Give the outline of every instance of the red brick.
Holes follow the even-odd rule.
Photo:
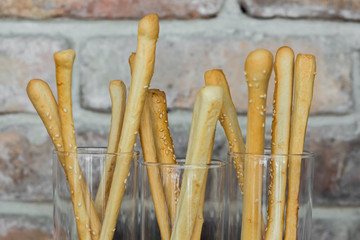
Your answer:
[[[52,223],[51,219],[39,217],[35,218],[28,217],[22,216],[0,216],[0,240],[21,240],[19,239],[28,240],[52,240]]]
[[[337,1],[321,0],[314,0],[310,1],[306,0],[294,0],[290,1],[276,0],[238,0],[248,14],[255,17],[264,17],[266,18],[279,16],[284,17],[298,18],[299,17],[309,17],[331,19],[335,18],[339,18],[349,20],[360,20],[360,4],[358,0]]]
[[[13,0],[9,1],[0,1],[0,17],[11,17],[32,18],[36,19],[41,18],[62,17],[81,18],[107,18],[111,19],[122,18],[140,18],[147,14],[156,13],[163,18],[194,18],[209,17],[217,14],[225,0],[204,0],[200,1],[190,0],[181,1],[173,0],[141,0],[137,1],[119,0],[100,0],[96,1],[90,0],[31,0],[27,1],[19,0]]]
[[[55,65],[53,59],[54,52],[70,47],[65,40],[56,38],[44,37],[21,36],[15,37],[8,37],[0,36],[0,50],[1,54],[0,61],[0,112],[4,113],[17,112],[34,112],[34,109],[26,94],[26,86],[29,81],[34,78],[39,78],[48,82],[54,90],[55,88]]]
[[[204,71],[215,68],[223,68],[230,85],[234,102],[239,112],[246,112],[247,106],[247,88],[244,77],[244,62],[248,53],[257,48],[265,48],[270,50],[275,54],[277,49],[284,45],[291,46],[296,53],[308,53],[316,56],[317,64],[317,71],[312,109],[313,114],[335,113],[340,114],[348,113],[353,110],[352,81],[351,71],[352,67],[351,50],[342,43],[340,38],[324,38],[316,36],[308,37],[283,37],[258,35],[254,36],[247,36],[239,35],[213,38],[196,35],[189,37],[164,37],[159,39],[156,56],[155,71],[151,87],[166,90],[169,108],[178,108],[187,109],[192,108],[196,93],[204,84]],[[130,72],[127,59],[131,52],[136,49],[136,39],[132,37],[116,38],[93,38],[85,44],[81,51],[81,61],[82,107],[103,111],[110,109],[110,100],[108,90],[108,81],[115,79],[123,79],[129,87]],[[271,77],[268,98],[268,112],[272,109],[271,105],[274,82],[274,76]]]

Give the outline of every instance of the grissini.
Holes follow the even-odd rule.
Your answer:
[[[169,222],[169,218],[168,211],[166,207],[166,198],[162,184],[160,170],[157,165],[153,165],[147,166],[147,170],[148,178],[153,200],[155,211],[160,232],[162,240],[169,240],[171,235],[171,227]],[[150,105],[152,100],[150,96],[148,95],[145,102],[140,125],[140,139],[143,151],[144,161],[150,163],[158,163],[157,158],[155,143],[156,139],[153,133],[152,126],[151,108]]]
[[[151,119],[153,134],[155,139],[155,143],[157,158],[159,163],[166,164],[176,164],[176,160],[173,142],[170,132],[168,123],[167,108],[165,92],[161,91],[157,89],[149,89],[148,94],[149,106],[151,110]],[[163,182],[170,219],[172,224],[174,224],[177,207],[178,196],[180,192],[179,187],[179,176],[175,168],[171,168],[170,166],[162,169],[161,174]]]
[[[248,106],[247,123],[246,146],[246,153],[257,155],[261,155],[264,153],[265,131],[266,107],[266,101],[268,84],[272,69],[273,63],[273,56],[269,51],[262,49],[258,49],[249,54],[245,62],[245,70],[248,87]],[[261,212],[262,182],[263,169],[259,158],[249,155],[244,158],[244,171],[245,169],[244,180],[243,215],[242,222],[241,240],[246,240],[250,239],[254,240],[258,240],[262,239],[262,222],[263,220]]]
[[[159,25],[158,16],[155,14],[145,16],[139,23],[138,36],[137,53],[135,57],[135,62],[129,94],[126,106],[123,124],[122,131],[118,148],[118,152],[132,152],[135,144],[139,129],[141,115],[146,95],[154,70],[156,44],[159,32]],[[124,194],[126,184],[126,180],[128,176],[131,162],[131,158],[127,157],[120,157],[116,165],[112,182],[104,219],[100,237],[101,240],[111,240],[113,236],[118,215],[120,210],[122,198]]]
[[[220,112],[223,102],[223,89],[218,86],[206,86],[199,91],[196,97],[191,126],[185,165],[198,165],[191,168],[185,168],[182,181],[178,207],[175,221],[171,237],[172,240],[187,240],[191,238],[198,210],[201,197],[201,191],[204,184],[207,170],[206,165],[211,156],[212,143],[217,121],[219,118]]]
[[[109,89],[112,105],[111,124],[109,138],[108,142],[107,153],[116,153],[119,142],[123,120],[125,110],[126,98],[126,87],[122,80],[112,80],[109,85]],[[105,211],[106,204],[108,197],[114,170],[116,162],[115,156],[110,156],[105,159],[103,173],[100,182],[97,194],[95,198],[95,206],[99,217],[102,219]]]
[[[91,195],[89,194],[89,190],[83,189],[82,181],[83,175],[76,155],[77,147],[75,137],[75,131],[73,122],[71,96],[71,80],[73,63],[75,58],[75,52],[71,49],[55,52],[54,57],[56,68],[56,78],[58,94],[58,109],[61,125],[61,133],[63,141],[64,151],[72,154],[65,155],[66,169],[71,171],[67,171],[67,175],[74,209],[74,214],[77,221],[77,227],[79,239],[98,239],[98,235],[101,227],[100,221],[97,217],[95,207],[86,209],[86,206],[92,203]],[[92,211],[93,208],[95,212]]]
[[[219,119],[227,137],[229,144],[230,151],[233,152],[245,153],[245,146],[237,116],[236,110],[232,100],[230,92],[228,83],[222,70],[218,69],[213,70],[205,72],[205,85],[214,85],[221,86],[224,90],[224,103],[221,110],[220,119]],[[239,184],[242,190],[243,188],[243,163],[241,159],[238,159],[234,162],[238,175]]]
[[[292,99],[294,54],[292,49],[288,47],[281,47],[276,53],[274,68],[276,81],[273,102],[273,115],[272,126],[271,151],[272,155],[280,155],[280,156],[272,158],[270,165],[270,179],[268,205],[268,216],[269,220],[267,225],[265,237],[266,240],[279,240],[283,239],[284,220],[284,216],[286,197],[286,190],[287,172],[288,160],[286,156],[288,154],[289,146]]]
[[[224,94],[223,105],[221,109],[220,116],[219,120],[221,124],[225,131],[229,144],[230,151],[237,152],[245,153],[245,145],[242,136],[237,117],[236,110],[231,98],[229,87],[224,74],[221,69],[208,70],[210,71],[205,72],[205,82],[206,86],[219,86],[223,88]],[[202,227],[204,221],[203,214],[203,210],[205,195],[206,184],[205,182],[202,192],[202,196],[200,205],[193,232],[192,239],[196,240],[200,239]],[[234,162],[236,168],[238,173],[238,177],[241,188],[243,187],[243,165],[240,159],[238,159],[239,161]]]
[[[60,119],[58,111],[58,106],[50,88],[47,83],[42,80],[38,79],[33,79],[28,83],[27,87],[27,91],[29,98],[33,104],[38,114],[42,120],[52,141],[55,148],[58,152],[64,152],[63,140],[62,140]],[[64,169],[64,172],[67,178],[68,172],[72,170],[66,167],[65,154],[58,154],[59,160],[61,164]],[[81,180],[82,189],[86,191],[87,187],[85,180],[82,175]],[[87,202],[86,208],[89,213],[90,207]],[[82,174],[81,171],[79,174]],[[85,195],[89,193],[85,193]]]
[[[303,150],[307,125],[308,119],[313,93],[313,89],[316,67],[315,57],[312,55],[298,54],[296,58],[294,74],[294,97],[292,115],[290,135],[290,141],[289,154],[303,154]],[[286,214],[285,240],[296,239],[297,235],[298,209],[299,205],[298,199],[300,183],[301,165],[301,156],[292,156],[289,161],[288,184],[288,192]]]

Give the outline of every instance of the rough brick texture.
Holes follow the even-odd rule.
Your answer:
[[[329,240],[348,239],[352,239],[354,238],[349,238],[349,234],[347,228],[347,224],[344,223],[344,221],[336,220],[315,220],[313,221],[312,230],[312,235],[311,239],[316,240]]]
[[[302,17],[311,17],[331,19],[338,18],[349,20],[360,20],[360,4],[358,0],[337,1],[319,0],[314,0],[310,1],[306,0],[294,0],[290,1],[276,0],[238,0],[247,13],[251,15],[257,17],[265,17],[265,18],[278,16],[295,18]]]
[[[64,0],[60,1],[56,0],[31,0],[27,1],[19,0],[11,0],[9,1],[1,1],[0,6],[0,17],[40,18],[61,17],[86,18],[107,18],[111,19],[118,18],[140,18],[149,13],[156,13],[163,18],[189,18],[208,17],[216,15],[219,11],[224,1],[225,0],[202,0],[198,1],[192,0],[179,1],[175,0],[141,0],[137,1],[119,0],[101,0],[97,1],[91,0]]]
[[[51,219],[38,217],[34,218],[22,216],[0,216],[0,240],[18,240],[22,239],[31,240],[52,240],[52,223]]]
[[[57,38],[45,37],[26,36],[8,37],[0,36],[0,104],[0,113],[21,112],[34,112],[34,109],[26,94],[26,86],[29,81],[34,78],[40,78],[49,83],[54,90],[55,88],[55,67],[53,59],[53,53],[60,50],[68,48],[69,44],[65,40]]]
[[[277,49],[284,45],[291,46],[296,53],[309,53],[316,56],[317,64],[317,73],[315,85],[315,94],[311,110],[313,114],[335,113],[340,114],[351,112],[353,108],[351,64],[350,49],[342,45],[340,38],[326,38],[314,36],[310,37],[283,37],[260,35],[238,35],[215,38],[200,36],[191,36],[179,38],[174,36],[160,38],[158,43],[154,77],[151,86],[155,88],[160,88],[166,92],[169,108],[192,108],[197,91],[204,85],[204,71],[216,68],[222,68],[227,76],[231,89],[234,102],[239,112],[245,112],[247,108],[247,89],[243,71],[245,58],[251,51],[257,48],[267,48],[275,54]],[[131,52],[136,50],[136,36],[133,37],[123,37],[97,38],[89,40],[81,50],[81,65],[82,107],[101,111],[110,109],[110,99],[108,91],[109,80],[118,79],[124,80],[129,88],[130,72],[127,59]],[[268,110],[272,109],[271,105],[274,85],[274,76],[272,76],[268,96]],[[338,64],[339,60],[343,64]]]

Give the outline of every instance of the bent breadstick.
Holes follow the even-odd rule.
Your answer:
[[[215,131],[217,121],[219,118],[220,112],[223,102],[223,89],[218,86],[206,86],[199,91],[196,97],[191,126],[185,165],[196,165],[189,168],[185,168],[182,181],[178,207],[171,237],[172,240],[186,240],[190,239],[192,235],[196,217],[198,212],[202,189],[206,181],[205,176],[207,171],[206,164],[211,157],[212,141]]]
[[[283,239],[284,219],[284,214],[286,198],[286,190],[287,170],[288,160],[286,156],[288,154],[289,146],[292,96],[293,77],[294,54],[291,48],[287,47],[281,47],[276,54],[274,67],[276,80],[275,83],[275,89],[273,101],[273,113],[272,128],[271,153],[274,155],[283,155],[272,159],[270,164],[271,172],[269,189],[268,208],[268,216],[269,220],[267,225],[265,239],[268,240],[279,240]]]
[[[205,72],[205,83],[207,87],[213,85],[222,87],[224,92],[223,106],[222,106],[219,119],[222,126],[228,139],[230,151],[235,152],[245,152],[245,146],[240,128],[237,117],[236,110],[231,98],[229,87],[224,74],[221,70],[216,69]],[[201,201],[192,237],[193,240],[200,239],[202,227],[204,221],[203,214],[203,210],[205,195],[205,191],[206,187],[203,187]],[[242,172],[243,165],[240,159],[237,159],[240,161],[233,161],[238,173],[238,178],[242,190],[243,180],[243,170]]]
[[[114,80],[110,82],[109,88],[112,105],[111,124],[109,138],[108,142],[107,153],[116,153],[120,138],[121,131],[125,109],[126,99],[126,87],[122,80]],[[105,159],[104,167],[102,176],[100,181],[99,188],[95,200],[95,206],[99,217],[103,220],[103,215],[105,211],[106,204],[108,197],[116,161],[115,161],[115,157],[111,156]]]
[[[303,154],[303,150],[307,124],[312,99],[313,93],[313,87],[316,68],[315,57],[311,55],[298,54],[296,60],[295,66],[294,91],[294,96],[292,116],[291,124],[290,143],[289,154]],[[301,156],[292,156],[289,163],[288,182],[288,192],[286,214],[285,240],[296,239],[297,233],[298,211],[299,204],[298,200],[300,183],[301,165]]]
[[[249,54],[245,62],[245,73],[247,78],[248,88],[248,108],[247,123],[246,146],[246,153],[263,155],[264,151],[265,131],[266,105],[266,100],[268,84],[272,69],[273,63],[273,56],[269,51],[262,49],[258,49]],[[244,177],[244,194],[242,226],[241,237],[242,240],[258,240],[262,239],[262,222],[263,220],[261,212],[262,183],[263,169],[259,159],[250,155],[245,157],[244,162],[244,168],[245,172]]]
[[[222,87],[224,91],[224,103],[221,109],[220,122],[224,130],[228,140],[229,144],[230,151],[233,152],[245,153],[245,146],[242,134],[238,120],[236,110],[232,100],[228,84],[224,74],[222,70],[210,70],[205,73],[205,81],[206,85],[217,85]],[[242,190],[243,188],[243,163],[241,159],[237,159],[238,161],[234,162],[237,171],[239,183]]]
[[[55,148],[59,152],[64,152],[63,140],[62,140],[60,119],[58,111],[58,106],[50,88],[47,83],[39,79],[34,79],[29,82],[27,87],[27,91],[29,98],[33,104],[38,114],[42,120],[53,143]],[[66,168],[66,164],[64,154],[59,154],[58,156],[61,164],[64,169],[66,177],[71,169]],[[81,176],[81,181],[82,189],[86,190],[87,186],[84,178]],[[89,207],[90,206],[86,205],[87,211],[89,211]]]
[[[132,77],[128,99],[126,106],[123,124],[122,131],[118,148],[118,152],[132,152],[135,144],[139,129],[141,115],[146,95],[154,69],[156,42],[158,38],[159,28],[158,16],[155,14],[145,16],[139,23],[138,36],[137,53],[135,57],[135,64]],[[119,213],[128,175],[130,170],[131,158],[125,155],[126,156],[121,156],[116,165],[111,186],[108,202],[106,208],[104,221],[100,237],[101,240],[111,240],[113,236],[117,218]]]
[[[156,215],[161,235],[161,239],[165,240],[169,240],[171,235],[171,230],[168,213],[166,206],[166,197],[163,188],[161,178],[160,169],[155,165],[147,166],[147,172],[155,210]],[[155,137],[153,133],[151,119],[152,121],[150,105],[151,97],[147,96],[142,114],[140,126],[140,139],[143,151],[144,159],[145,162],[153,163],[157,163],[157,157],[155,143]]]
[[[147,98],[149,102],[149,106],[151,111],[151,120],[153,133],[154,135],[156,151],[158,162],[164,164],[176,164],[176,160],[173,143],[168,124],[167,108],[166,101],[166,97],[164,92],[157,89],[149,89]],[[180,192],[179,187],[179,176],[176,169],[169,167],[162,168],[161,174],[163,182],[170,219],[172,224],[174,224],[177,207],[178,196]]]
[[[54,58],[56,66],[56,77],[58,92],[58,105],[64,149],[65,152],[71,152],[76,153],[76,147],[75,134],[72,115],[71,92],[71,82],[72,68],[75,56],[75,52],[70,49],[58,52],[54,54]],[[84,196],[85,191],[81,182],[82,177],[81,170],[76,154],[65,155],[66,168],[67,172],[68,179],[74,211],[75,218],[77,219],[77,226],[79,239],[92,239],[91,232],[92,231],[97,235],[99,229],[93,229],[91,222],[95,223],[95,218],[92,220],[90,215],[86,208],[86,204],[89,198],[91,200],[90,193],[88,196]],[[90,225],[91,229],[88,229]]]

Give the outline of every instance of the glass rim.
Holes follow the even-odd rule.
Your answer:
[[[272,154],[270,148],[265,148],[264,154],[254,154],[250,153],[234,152],[228,152],[228,156],[231,157],[235,155],[247,157],[245,156],[249,156],[261,158],[270,158],[289,157],[293,157],[310,158],[314,158],[315,154],[315,153],[305,150],[304,150],[302,154]]]
[[[118,156],[123,155],[128,155],[132,154],[134,156],[132,157],[137,157],[140,155],[139,151],[128,152],[110,153],[106,153],[107,147],[77,147],[77,150],[91,150],[88,152],[77,152],[58,151],[55,149],[53,149],[53,154],[58,154],[65,155],[67,154],[74,155],[74,154],[83,156],[86,155],[99,155],[97,156],[104,155]],[[105,150],[105,152],[98,152],[95,150]]]
[[[217,159],[211,159],[210,163],[202,164],[187,164],[183,161],[185,161],[185,158],[181,158],[182,162],[170,163],[166,163],[150,162],[140,161],[140,165],[142,165],[148,167],[162,167],[181,168],[185,168],[183,169],[190,168],[216,168],[225,167],[227,163],[227,161],[225,161]]]

